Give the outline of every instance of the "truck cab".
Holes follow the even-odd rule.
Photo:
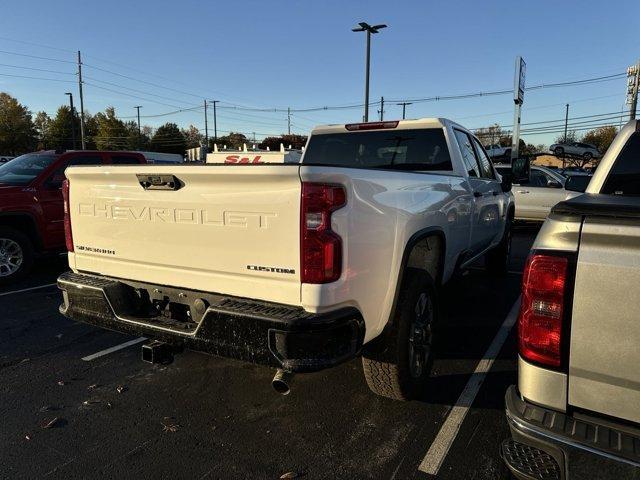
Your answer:
[[[82,165],[138,164],[145,163],[144,157],[136,152],[80,151],[61,152],[53,151],[40,151],[20,156],[0,166],[0,284],[13,282],[25,275],[29,270],[36,257],[44,254],[63,252],[65,246],[63,220],[64,214],[63,208],[62,185],[67,167]]]

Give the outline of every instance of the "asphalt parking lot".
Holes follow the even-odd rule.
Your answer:
[[[27,281],[0,290],[0,448],[3,453],[0,471],[1,478],[254,478],[277,479],[288,473],[284,478],[493,479],[510,478],[498,455],[498,447],[508,431],[503,412],[503,391],[516,381],[515,342],[509,314],[519,295],[520,273],[537,229],[519,226],[514,236],[510,274],[503,278],[492,277],[481,268],[473,269],[445,287],[441,293],[447,320],[440,328],[432,379],[424,400],[402,403],[374,396],[366,386],[359,359],[321,373],[296,377],[290,396],[278,396],[271,388],[272,369],[185,351],[168,366],[141,363],[139,343],[108,353],[104,351],[136,339],[73,322],[58,314],[60,296],[53,282],[66,265],[62,257],[43,261]]]

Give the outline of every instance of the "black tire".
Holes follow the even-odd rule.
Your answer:
[[[426,271],[407,267],[402,283],[400,295],[394,313],[392,327],[385,337],[375,342],[376,346],[365,349],[362,360],[364,373],[369,388],[376,394],[396,400],[411,400],[423,394],[429,377],[433,358],[433,326],[437,323],[438,311],[435,282]],[[423,316],[416,313],[423,308]]]
[[[557,156],[562,156],[564,153],[564,149],[561,147],[556,147],[554,150],[554,155]]]
[[[34,256],[34,250],[33,245],[29,237],[20,231],[10,227],[0,226],[0,285],[5,285],[13,283],[24,277],[30,270],[33,264]],[[21,255],[21,261],[16,260]]]
[[[585,152],[583,155],[583,159],[587,161],[590,161],[593,157],[592,153],[588,152]]]
[[[511,248],[513,217],[511,213],[507,219],[503,236],[499,244],[486,254],[485,265],[488,271],[497,275],[505,275],[508,271],[509,260]]]

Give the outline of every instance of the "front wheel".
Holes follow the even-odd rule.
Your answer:
[[[434,281],[426,271],[407,267],[393,318],[393,324],[382,343],[377,342],[375,347],[366,348],[363,357],[363,369],[368,386],[376,394],[397,400],[409,400],[417,397],[423,393],[430,373],[432,361],[433,329],[438,313]]]
[[[20,231],[10,227],[0,227],[0,285],[4,285],[12,283],[23,277],[30,269],[33,262],[34,253],[32,244],[29,238]]]

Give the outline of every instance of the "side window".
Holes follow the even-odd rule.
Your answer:
[[[530,174],[530,186],[535,187],[547,187],[547,176],[542,172],[538,170],[531,169]]]
[[[601,193],[607,194],[631,196],[636,196],[640,195],[640,132],[635,132],[631,136],[627,143],[623,148],[612,167],[602,188]]]
[[[480,172],[471,141],[468,135],[464,132],[458,130],[454,130],[455,137],[461,152],[463,161],[470,177],[480,177]]]
[[[46,187],[53,189],[60,189],[65,178],[64,172],[66,168],[70,166],[89,165],[97,165],[102,164],[102,157],[99,155],[84,155],[80,156],[74,156],[69,161],[65,162],[52,173],[46,183]]]
[[[476,148],[477,155],[479,163],[481,169],[480,173],[483,178],[495,179],[495,176],[492,165],[490,160],[483,149],[480,143],[474,137],[473,141]]]
[[[112,155],[108,163],[116,165],[138,165],[142,162],[135,156],[131,155],[120,154],[122,155]]]

